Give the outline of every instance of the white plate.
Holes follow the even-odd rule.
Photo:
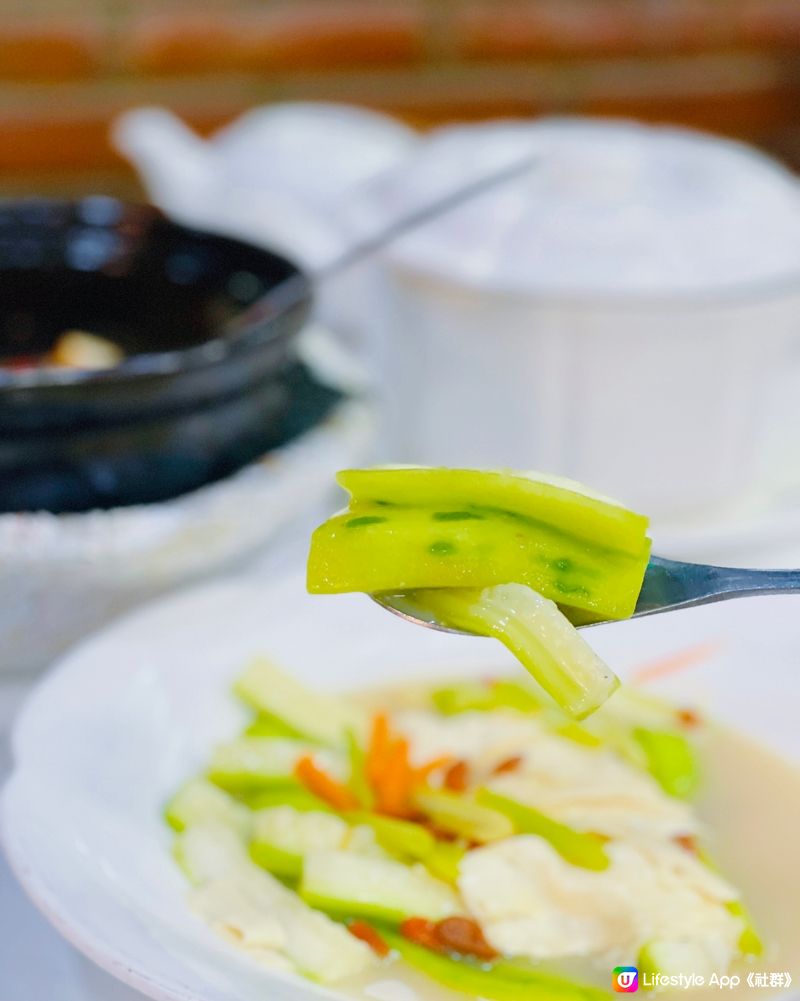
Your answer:
[[[213,743],[232,734],[242,724],[242,712],[227,695],[228,685],[250,655],[263,650],[315,685],[332,688],[410,677],[485,672],[487,668],[510,665],[510,658],[493,641],[459,638],[412,627],[375,609],[361,595],[330,598],[306,596],[300,574],[269,584],[252,579],[225,581],[166,599],[122,621],[73,652],[40,685],[21,714],[12,739],[16,766],[1,802],[0,831],[11,865],[32,899],[66,938],[102,967],[151,997],[167,1001],[291,1001],[327,993],[309,984],[263,970],[216,938],[185,906],[185,883],[168,855],[169,837],[159,814],[164,800],[180,781],[200,767]],[[800,739],[796,723],[800,691],[797,657],[800,641],[796,602],[788,598],[748,600],[594,629],[591,640],[623,676],[635,674],[642,665],[700,643],[717,645],[703,660],[656,682],[664,691],[702,706],[800,762]]]

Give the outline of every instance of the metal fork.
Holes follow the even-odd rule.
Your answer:
[[[638,617],[715,602],[737,597],[800,592],[800,569],[767,570],[723,567],[675,561],[653,555],[649,563],[633,617]],[[381,593],[370,596],[382,607],[409,621],[442,631],[470,635],[464,631],[444,626],[425,614],[402,595]]]

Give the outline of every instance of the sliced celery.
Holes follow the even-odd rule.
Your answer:
[[[349,787],[361,805],[370,810],[374,804],[375,798],[367,778],[365,766],[366,756],[357,735],[351,728],[346,731],[346,741],[349,764]]]
[[[387,942],[408,964],[449,989],[491,1001],[607,1001],[609,995],[598,989],[568,980],[533,968],[501,961],[494,964],[487,964],[440,954],[413,943],[391,929],[380,929]]]
[[[577,866],[594,870],[603,870],[609,867],[610,862],[601,842],[594,834],[577,831],[546,816],[535,809],[488,789],[480,789],[477,794],[477,801],[482,805],[492,809],[506,816],[513,825],[516,833],[537,835],[545,840],[567,861]]]
[[[340,482],[355,491],[351,510],[327,521],[313,535],[308,568],[308,588],[315,592],[362,591],[402,591],[421,588],[462,587],[482,588],[511,581],[526,584],[558,603],[606,618],[624,618],[633,612],[649,557],[645,519],[614,505],[521,476],[480,471],[410,469],[353,471],[340,475]]]
[[[726,902],[725,906],[731,914],[742,919],[744,926],[738,944],[740,952],[747,957],[760,957],[764,951],[764,945],[757,931],[751,915],[741,900],[733,900]]]
[[[198,823],[218,822],[231,827],[244,836],[249,832],[252,820],[252,815],[245,805],[238,802],[217,786],[201,778],[197,778],[186,782],[165,807],[165,819],[174,830],[179,831]]]
[[[264,868],[282,877],[300,878],[304,856],[311,852],[326,849],[339,849],[349,832],[349,826],[345,821],[330,813],[309,811],[298,811],[289,806],[280,806],[258,811],[254,817],[250,854],[252,859]]]
[[[235,693],[258,712],[279,719],[290,729],[314,741],[335,746],[343,746],[348,728],[362,728],[364,723],[361,713],[342,699],[311,690],[265,658],[256,658],[234,684]]]
[[[693,747],[684,735],[676,732],[646,729],[640,727],[633,730],[633,735],[643,750],[646,758],[646,766],[648,770],[668,794],[678,798],[690,798],[696,790],[699,781],[698,766]]]
[[[543,707],[542,702],[533,691],[524,685],[503,679],[488,683],[472,682],[463,682],[436,689],[431,694],[432,703],[437,710],[444,715],[453,715],[470,711],[493,711],[499,709],[509,708],[525,713],[538,713]]]
[[[426,860],[436,848],[437,842],[431,833],[419,824],[408,821],[366,812],[344,814],[349,823],[365,825],[373,830],[378,844],[389,853],[403,859],[422,861]]]
[[[217,747],[212,755],[208,776],[213,783],[229,791],[252,791],[284,785],[292,787],[296,782],[293,772],[296,762],[301,756],[311,753],[327,768],[338,771],[341,767],[338,760],[308,743],[287,738],[269,738],[243,737]]]
[[[452,889],[443,882],[434,878],[421,867],[408,867],[396,861],[338,851],[326,851],[308,854],[305,859],[299,894],[312,906],[339,917],[364,917],[398,923],[408,917],[415,916],[438,920],[456,913],[459,909],[458,900]]]
[[[245,789],[236,791],[236,798],[253,810],[257,810],[280,806],[290,806],[297,810],[327,812],[334,812],[328,804],[312,793],[301,783],[295,779],[287,778],[269,786]]]
[[[466,588],[445,588],[411,592],[408,596],[410,604],[432,614],[442,623],[497,638],[509,648],[542,687],[564,711],[578,718],[588,715],[604,702],[619,685],[618,680],[553,603],[522,584],[505,584],[479,591]]]
[[[278,877],[293,883],[301,877],[303,865],[303,856],[265,841],[255,841],[250,844],[249,849],[250,859],[260,867]]]
[[[253,737],[285,737],[293,739],[308,739],[298,731],[277,717],[266,713],[259,713],[245,729],[242,735]]]
[[[452,885],[456,885],[460,871],[460,864],[466,852],[466,847],[462,841],[438,841],[433,850],[424,860],[425,866],[432,875]]]
[[[313,979],[326,983],[357,975],[375,964],[375,958],[367,947],[326,916],[310,908],[292,891],[249,859],[244,842],[227,826],[210,824],[194,826],[176,837],[176,857],[196,887],[190,899],[194,907],[216,926],[235,930],[240,941],[260,936],[266,921],[275,921],[280,928],[280,950],[298,970]]]
[[[446,791],[425,788],[415,791],[413,798],[414,805],[428,816],[441,829],[473,842],[484,843],[502,839],[515,833],[512,822],[502,813],[477,802],[471,798]]]

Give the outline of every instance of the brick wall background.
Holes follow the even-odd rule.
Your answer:
[[[421,127],[447,121],[545,113],[597,113],[685,123],[753,140],[800,166],[800,0],[261,0],[204,0],[4,0],[0,6],[0,185],[5,192],[95,187],[129,195],[134,181],[107,144],[108,122],[124,108],[143,103],[160,103],[178,112],[203,133],[211,131],[246,108],[265,101],[308,98],[349,101],[388,110]]]

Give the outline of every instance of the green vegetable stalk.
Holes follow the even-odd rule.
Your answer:
[[[392,929],[381,929],[381,936],[408,964],[449,989],[490,1001],[608,1001],[609,995],[597,988],[571,981],[525,966],[503,961],[492,964],[483,964],[436,953],[409,941]]]
[[[504,815],[512,822],[516,833],[536,835],[546,840],[566,861],[581,867],[594,870],[604,870],[609,866],[610,861],[601,841],[596,835],[575,830],[549,818],[535,809],[488,789],[480,789],[477,794],[477,802]]]

